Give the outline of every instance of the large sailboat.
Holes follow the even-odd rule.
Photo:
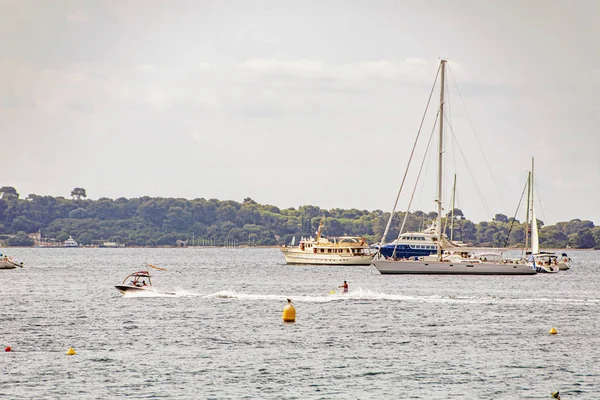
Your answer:
[[[443,274],[496,275],[533,275],[537,272],[524,262],[520,260],[505,260],[492,255],[476,256],[466,249],[460,248],[450,252],[444,250],[445,245],[442,233],[442,191],[444,142],[443,137],[444,107],[444,91],[446,60],[441,60],[439,72],[441,77],[440,92],[439,119],[438,164],[437,189],[437,221],[436,226],[438,238],[443,238],[439,241],[436,254],[408,259],[400,259],[386,258],[378,254],[374,259],[372,263],[381,274]],[[392,211],[388,224],[389,228],[393,214]],[[386,229],[382,242],[385,240]]]

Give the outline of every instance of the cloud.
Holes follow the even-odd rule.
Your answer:
[[[265,58],[254,58],[239,64],[239,69],[248,70],[260,74],[280,74],[309,79],[321,78],[348,80],[380,78],[385,79],[420,81],[431,78],[430,62],[423,59],[413,58],[408,58],[404,60],[387,59],[340,64],[329,64],[314,60],[303,59],[293,60],[281,60]]]
[[[281,72],[293,74],[315,73],[318,74],[325,72],[325,65],[319,61],[309,60],[305,60],[283,61],[275,59],[258,58],[246,61],[239,66],[243,69],[248,69],[260,73]]]
[[[66,16],[66,20],[71,23],[85,22],[89,21],[89,17],[87,13],[80,9],[79,9],[74,12],[71,13]]]
[[[190,110],[213,109],[217,103],[216,92],[211,85],[212,72],[208,63],[185,67],[176,65],[162,66],[151,64],[124,65],[112,64],[99,65],[87,63],[71,63],[61,67],[41,68],[25,63],[0,63],[0,108],[11,108],[60,109],[81,111],[153,108],[154,109],[175,109]]]
[[[570,190],[575,189],[584,189],[589,187],[589,183],[588,179],[578,178],[572,179],[556,179],[551,182],[553,186],[558,189],[566,189]]]

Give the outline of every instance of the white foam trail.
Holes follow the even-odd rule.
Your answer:
[[[216,298],[246,300],[261,300],[284,301],[290,297],[293,301],[312,302],[327,302],[349,300],[407,300],[412,299],[408,296],[394,295],[386,295],[386,294],[359,289],[345,294],[336,292],[336,294],[327,294],[322,296],[306,295],[296,295],[292,294],[284,295],[252,294],[241,293],[230,290],[225,290],[204,296],[206,298]]]
[[[185,289],[176,288],[175,292],[177,296],[186,297],[190,297],[205,296],[202,294],[198,293],[190,291],[189,291]]]
[[[445,303],[469,303],[473,304],[488,303],[508,303],[512,304],[533,303],[544,299],[508,298],[504,298],[493,296],[441,296],[437,295],[427,296],[415,296],[396,294],[390,294],[359,288],[344,294],[337,290],[335,294],[329,294],[321,296],[301,295],[290,294],[286,295],[252,294],[241,293],[230,290],[225,290],[204,296],[204,298],[216,298],[257,301],[261,300],[278,301],[285,301],[288,297],[297,302],[310,302],[321,303],[337,301],[355,301],[359,300],[368,301],[395,301],[418,302]],[[562,302],[571,303],[599,302],[600,299],[561,299]]]
[[[167,294],[149,290],[145,290],[143,291],[139,291],[125,292],[122,297],[131,298],[137,298],[156,297],[173,297],[173,295],[169,295]]]

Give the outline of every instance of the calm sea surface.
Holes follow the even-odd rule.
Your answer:
[[[105,399],[109,398],[254,399],[286,398],[307,399],[548,399],[553,391],[560,390],[562,399],[600,399],[600,252],[572,251],[573,269],[555,274],[517,277],[489,276],[381,276],[370,266],[335,267],[286,265],[279,249],[0,249],[27,265],[24,269],[0,270],[0,347],[12,346],[14,352],[0,352],[0,397],[11,399]],[[177,296],[123,297],[115,288],[130,272],[143,269],[146,262],[169,269],[152,273],[155,288],[176,292]],[[298,322],[285,325],[280,318],[288,296],[294,300]],[[349,295],[328,294],[345,280],[350,284]],[[64,355],[70,346],[78,352],[74,357]],[[555,326],[558,335],[547,334]]]

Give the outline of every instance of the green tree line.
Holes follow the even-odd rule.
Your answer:
[[[175,246],[178,240],[188,241],[188,245],[202,243],[209,243],[220,246],[229,243],[244,245],[277,245],[287,243],[294,237],[314,235],[322,218],[327,236],[355,235],[365,237],[371,244],[381,240],[390,212],[335,208],[327,210],[311,205],[282,209],[272,205],[261,205],[248,197],[241,202],[202,198],[194,199],[145,197],[89,200],[84,188],[75,188],[71,193],[72,198],[32,195],[22,198],[14,187],[0,187],[0,233],[5,245],[34,245],[28,234],[42,231],[44,237],[61,242],[71,236],[84,246],[106,240],[132,246]],[[449,236],[451,225],[453,238],[474,246],[505,247],[522,247],[526,228],[524,223],[497,213],[493,221],[483,221],[476,224],[468,220],[459,209],[455,209],[453,224],[449,213],[444,220],[445,230]],[[539,219],[541,247],[551,248],[600,248],[600,229],[591,221],[575,219],[546,227]],[[423,229],[438,215],[434,212],[415,211],[408,214],[404,231],[417,231]],[[405,213],[397,212],[387,239],[391,240],[397,236]]]

